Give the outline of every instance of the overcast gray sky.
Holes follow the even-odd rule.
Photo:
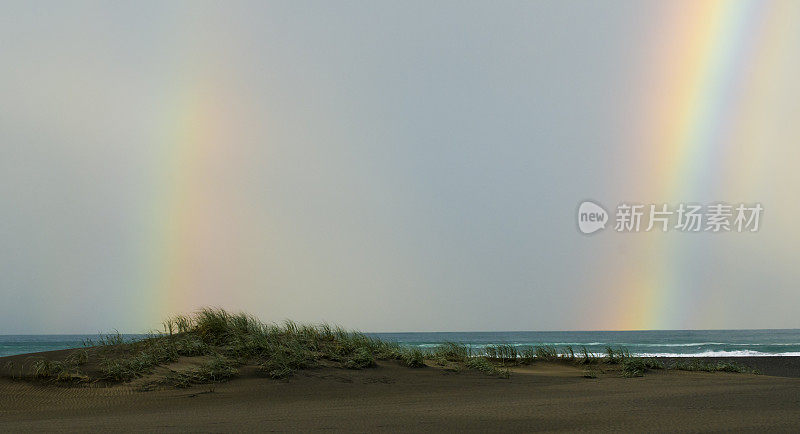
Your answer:
[[[792,4],[614,2],[291,2],[9,2],[0,19],[0,333],[67,333],[117,329],[131,333],[157,327],[162,316],[212,305],[251,312],[266,320],[328,321],[368,331],[617,329],[622,328],[800,328],[797,258],[797,139],[799,35],[790,23],[800,17]],[[579,201],[592,198],[612,210],[620,202],[762,202],[765,212],[761,230],[754,234],[618,234],[609,229],[587,238],[576,231],[575,214]]]

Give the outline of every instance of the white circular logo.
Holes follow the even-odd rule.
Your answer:
[[[603,207],[591,201],[585,201],[580,204],[577,217],[578,221],[578,227],[581,232],[585,234],[591,234],[600,230],[604,229],[608,220],[608,214]]]

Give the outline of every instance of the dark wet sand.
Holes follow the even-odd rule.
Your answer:
[[[285,381],[259,377],[253,368],[243,367],[241,377],[227,383],[197,386],[189,389],[166,389],[142,392],[129,383],[107,387],[60,387],[0,378],[0,432],[37,431],[201,431],[329,431],[372,432],[467,431],[471,432],[590,431],[797,431],[800,418],[800,379],[751,374],[653,371],[641,378],[622,378],[612,366],[600,365],[599,379],[582,378],[583,368],[565,364],[537,363],[529,367],[515,368],[510,379],[491,378],[471,371],[451,373],[432,367],[409,369],[392,362],[381,362],[377,368],[358,371],[333,368],[307,370]],[[763,368],[786,373],[796,372],[792,361],[767,361]]]

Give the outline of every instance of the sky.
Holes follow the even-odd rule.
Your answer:
[[[800,328],[798,185],[800,89],[800,7],[796,2],[513,1],[137,2],[7,2],[0,21],[0,334],[47,333],[141,332],[158,328],[164,317],[210,305],[252,313],[266,321],[330,322],[366,331],[455,331]],[[618,203],[676,204],[759,203],[764,209],[758,232],[616,232],[613,221]],[[605,207],[612,222],[590,237],[577,231],[576,210],[587,198]]]

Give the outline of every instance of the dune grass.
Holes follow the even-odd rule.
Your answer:
[[[580,355],[575,360],[582,364],[593,364],[597,362],[598,358],[593,355],[594,354],[588,352],[588,350],[585,346],[581,348]]]
[[[755,374],[759,374],[759,371],[737,363],[729,362],[710,362],[702,360],[694,360],[690,361],[679,361],[668,368],[674,370],[690,371],[719,372],[748,373]]]
[[[488,358],[498,360],[502,363],[508,362],[512,362],[516,363],[519,356],[519,354],[516,347],[512,345],[508,344],[499,344],[497,345],[489,345],[485,347],[485,353]]]
[[[52,380],[67,383],[82,383],[90,381],[89,377],[80,371],[80,366],[86,363],[88,357],[85,350],[80,350],[71,354],[62,361],[56,361],[43,358],[38,358],[34,360],[31,366],[31,376],[37,379]]]
[[[275,379],[286,379],[301,370],[317,367],[323,363],[347,369],[365,369],[375,367],[378,360],[397,360],[400,364],[412,368],[424,368],[426,359],[441,365],[451,372],[459,372],[462,366],[498,377],[508,378],[508,370],[499,369],[489,358],[476,358],[468,346],[457,343],[444,343],[432,351],[405,347],[327,324],[309,325],[287,321],[280,325],[263,323],[253,316],[243,313],[232,314],[221,309],[205,308],[190,316],[176,316],[163,322],[163,331],[138,342],[125,342],[119,334],[104,336],[92,343],[102,355],[100,379],[112,382],[128,381],[153,372],[155,367],[176,362],[180,357],[199,356],[213,356],[214,363],[184,372],[170,374],[164,383],[180,387],[207,382],[223,381],[235,376],[237,367],[246,364],[254,364],[264,376]],[[517,361],[518,356],[515,347],[508,345],[498,345],[495,358],[505,362]]]
[[[549,361],[558,360],[559,355],[558,351],[556,347],[551,345],[536,346],[534,352],[536,360]]]
[[[264,323],[251,315],[244,313],[233,314],[221,309],[205,308],[189,316],[176,316],[163,322],[164,332],[150,334],[147,338],[131,342],[125,341],[118,332],[84,342],[88,349],[74,354],[86,354],[90,349],[99,370],[98,380],[112,383],[129,381],[152,373],[156,367],[176,362],[182,357],[206,356],[211,360],[196,369],[170,374],[164,383],[184,387],[191,384],[220,381],[236,376],[236,367],[246,364],[257,365],[259,371],[272,378],[287,378],[299,370],[317,367],[322,359],[346,369],[363,369],[375,366],[377,360],[401,359],[402,350],[398,345],[371,338],[359,332],[349,331],[326,324],[308,325],[287,321],[280,325]],[[40,379],[61,380],[78,376],[78,362],[34,361],[32,377]]]
[[[215,357],[196,368],[188,370],[172,373],[165,378],[163,382],[174,387],[182,388],[190,386],[194,384],[204,384],[225,381],[238,375],[238,370],[235,366],[234,362],[221,356],[215,356]]]
[[[484,357],[473,357],[466,361],[465,364],[467,368],[481,372],[487,375],[503,378],[510,378],[510,371],[507,369],[503,369],[498,367]]]
[[[433,358],[443,360],[449,362],[464,362],[474,355],[471,348],[464,344],[453,342],[446,342],[436,347],[432,355]]]
[[[622,368],[621,372],[623,377],[640,377],[650,370],[660,369],[664,369],[664,364],[656,359],[636,357],[624,357],[619,363],[621,364]]]
[[[377,359],[398,359],[402,355],[399,346],[371,338],[359,332],[349,331],[326,324],[316,325],[298,324],[292,321],[286,321],[282,325],[266,324],[251,315],[244,313],[232,314],[220,309],[205,308],[191,316],[179,316],[164,322],[165,333],[163,337],[148,340],[167,349],[166,353],[175,353],[179,356],[188,355],[207,355],[211,350],[235,364],[254,363],[267,375],[273,378],[287,378],[299,370],[316,367],[321,360],[327,360],[347,369],[362,369],[375,366]],[[161,349],[144,349],[143,354],[162,353]]]
[[[279,325],[264,323],[247,313],[230,313],[221,309],[205,308],[191,315],[175,316],[163,322],[163,330],[138,341],[127,341],[117,332],[85,342],[87,349],[77,350],[61,361],[38,359],[33,362],[28,376],[37,379],[70,383],[101,381],[108,383],[126,382],[153,373],[156,367],[168,366],[182,358],[198,357],[191,368],[171,372],[155,383],[179,387],[224,381],[236,376],[241,365],[252,365],[266,378],[287,379],[301,370],[324,366],[358,370],[375,367],[378,360],[392,360],[410,368],[423,368],[428,360],[450,372],[459,372],[464,368],[500,378],[509,378],[509,367],[540,362],[559,362],[585,366],[583,377],[596,378],[599,371],[591,366],[600,363],[610,365],[609,369],[626,377],[639,377],[652,370],[665,368],[659,360],[631,356],[627,349],[607,347],[604,356],[592,354],[584,347],[577,352],[570,346],[560,348],[550,345],[516,347],[512,344],[489,345],[480,351],[462,343],[446,342],[431,350],[402,346],[326,324],[310,325],[287,321]],[[748,368],[730,363],[712,363],[694,361],[677,363],[669,369],[696,371],[754,372]],[[81,370],[91,360],[94,369],[92,379]]]
[[[402,364],[408,367],[413,368],[421,368],[426,366],[424,361],[425,359],[425,353],[418,348],[408,348],[403,351],[401,357]]]

